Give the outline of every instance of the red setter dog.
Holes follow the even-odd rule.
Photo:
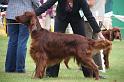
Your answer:
[[[79,64],[84,65],[90,69],[94,71],[95,75],[95,79],[98,80],[99,78],[99,74],[98,67],[94,62],[92,58],[92,53],[96,52],[101,49],[103,49],[107,47],[111,46],[111,42],[107,40],[97,40],[89,39],[80,35],[74,34],[67,34],[54,32],[50,32],[46,30],[41,27],[39,22],[36,16],[33,12],[25,12],[24,15],[18,16],[16,18],[17,21],[21,23],[27,24],[29,28],[31,34],[31,38],[32,40],[30,50],[30,54],[36,65],[35,77],[38,78],[42,78],[44,75],[45,69],[49,66],[51,66],[61,62],[64,59],[68,57],[75,57],[78,63]],[[92,74],[91,75],[92,77]]]
[[[116,27],[112,28],[114,29],[104,30],[102,32],[103,36],[110,41],[114,41],[114,39],[118,39],[121,40],[121,36],[120,29]],[[110,67],[109,62],[109,56],[112,46],[109,47],[103,50],[104,57],[105,63],[104,61],[106,69],[108,69]]]

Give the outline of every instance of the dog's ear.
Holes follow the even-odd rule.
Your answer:
[[[30,22],[29,27],[31,30],[32,31],[37,30],[36,21],[37,23],[36,17],[31,17],[31,18]]]
[[[110,41],[114,41],[115,36],[114,35],[114,31],[112,31],[110,35],[111,36]]]
[[[120,34],[120,42],[122,40],[122,36],[120,32],[119,36]]]

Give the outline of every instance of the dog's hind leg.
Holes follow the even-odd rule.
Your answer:
[[[93,73],[95,74],[95,79],[98,80],[99,80],[99,75],[98,66],[97,66],[92,58],[90,58],[86,57],[88,58],[83,58],[82,63],[91,70],[94,71],[91,73],[93,78]]]
[[[64,63],[67,68],[70,69],[70,67],[68,65],[69,61],[71,58],[72,57],[67,57],[64,59]]]
[[[95,63],[92,57],[92,55],[89,51],[89,54],[85,52],[84,53],[81,49],[80,52],[78,49],[78,55],[77,53],[78,59],[79,59],[81,64],[85,66],[94,72],[96,80],[99,80],[99,72],[98,67]],[[93,77],[93,73],[90,74],[92,74],[91,77]]]

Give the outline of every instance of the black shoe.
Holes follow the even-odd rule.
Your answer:
[[[23,70],[19,70],[15,72],[19,73],[25,73],[27,71]]]
[[[59,76],[47,75],[44,77],[48,78],[46,77],[53,78],[57,78]]]
[[[46,73],[45,77],[53,78],[57,78],[59,76],[57,75],[53,75]]]
[[[15,71],[6,71],[4,72],[11,73],[15,73]]]

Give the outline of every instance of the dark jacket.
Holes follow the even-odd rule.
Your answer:
[[[67,17],[71,17],[73,19],[71,20],[76,20],[81,19],[81,17],[79,13],[79,11],[80,9],[84,11],[83,12],[85,16],[90,24],[94,32],[94,33],[98,33],[100,30],[100,29],[94,17],[93,16],[87,3],[86,0],[72,0],[74,1],[73,4],[73,8],[71,13],[69,15],[68,11],[66,11],[65,7],[66,9],[66,0],[47,0],[47,2],[42,5],[37,9],[36,8],[36,12],[35,10],[37,16],[38,16],[43,13],[52,6],[58,1],[56,12],[56,17],[57,17],[61,20],[63,20],[67,18]]]
[[[0,4],[7,5],[8,4],[8,0],[0,0]]]

